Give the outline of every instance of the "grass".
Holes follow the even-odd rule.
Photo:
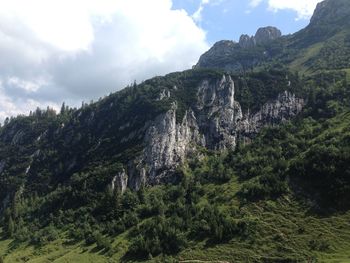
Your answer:
[[[242,185],[235,176],[230,182],[223,184],[208,184],[203,186],[205,193],[200,202],[218,203],[223,211],[230,213],[237,211],[250,225],[251,232],[242,235],[238,235],[227,243],[223,244],[216,244],[209,240],[191,241],[188,247],[178,255],[174,255],[174,262],[217,262],[222,263],[233,262],[237,263],[242,262],[301,262],[350,263],[350,212],[322,216],[315,214],[308,210],[308,206],[303,204],[295,197],[291,195],[285,196],[274,201],[261,201],[256,203],[240,204],[236,195]],[[62,238],[39,248],[26,244],[17,245],[11,240],[0,240],[0,255],[3,255],[6,263],[19,262],[41,263],[54,262],[59,263],[78,262],[91,262],[95,263],[110,262],[134,262],[122,259],[129,246],[127,239],[128,231],[115,238],[112,244],[112,253],[105,253],[96,249],[96,245],[86,246],[82,243],[69,244],[62,233]],[[164,258],[160,256],[142,262],[164,262]],[[157,186],[151,191],[157,191]]]
[[[311,46],[302,52],[289,66],[289,67],[292,71],[299,72],[302,74],[306,74],[308,70],[305,66],[305,63],[310,59],[318,55],[323,46],[323,43],[318,43],[316,44]]]
[[[295,200],[292,201],[287,199],[276,201],[263,202],[245,207],[248,216],[257,223],[257,229],[256,233],[244,240],[240,238],[234,239],[228,244],[218,245],[209,245],[204,242],[200,243],[193,247],[182,252],[179,257],[183,260],[218,260],[230,262],[282,262],[282,259],[288,259],[292,262],[315,262],[310,260],[318,260],[318,262],[350,262],[350,213],[341,214],[323,218],[307,213],[305,209]]]

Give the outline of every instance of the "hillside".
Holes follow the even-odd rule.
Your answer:
[[[256,35],[251,37],[242,35],[238,44],[232,41],[219,41],[207,52],[201,56],[201,57],[195,68],[219,68],[224,69],[230,72],[244,72],[273,66],[278,67],[282,65],[292,71],[308,75],[314,74],[324,70],[328,71],[333,70],[342,70],[349,72],[350,65],[349,60],[350,49],[349,45],[350,35],[350,23],[349,19],[350,7],[347,0],[339,0],[337,1],[330,0],[319,3],[311,20],[309,25],[304,29],[291,35],[281,36],[279,30],[273,27],[261,28],[257,31]],[[265,36],[263,39],[261,35]]]
[[[63,105],[59,114],[51,109],[43,110],[38,109],[29,115],[8,119],[0,129],[0,259],[6,262],[253,262],[350,262],[350,92],[348,56],[350,52],[349,23],[350,8],[346,0],[327,0],[319,4],[308,27],[290,36],[282,36],[276,27],[261,28],[254,37],[242,36],[240,43],[221,41],[203,55],[194,69],[153,78],[76,109]]]

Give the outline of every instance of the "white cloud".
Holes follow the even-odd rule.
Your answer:
[[[27,92],[32,93],[30,92],[35,92],[40,89],[41,86],[47,85],[47,82],[45,80],[41,79],[34,80],[32,81],[28,81],[22,80],[17,77],[10,77],[6,82],[9,87],[13,86],[17,88],[21,89],[25,92]]]
[[[0,119],[1,121],[5,120],[6,117],[15,116],[26,113],[29,113],[29,109],[30,110],[34,111],[37,107],[41,107],[43,106],[41,102],[31,99],[16,98],[12,98],[6,95],[4,91],[4,87],[2,82],[0,82]],[[52,101],[48,101],[46,105],[50,105],[50,107],[55,109],[58,111],[60,106],[59,104]]]
[[[77,105],[83,100],[99,97],[121,88],[135,80],[140,81],[153,76],[190,68],[204,51],[208,49],[204,32],[184,10],[172,10],[172,0],[14,0],[0,0],[0,80],[1,84],[0,121],[6,114],[11,115],[28,112],[36,105],[59,104],[63,101]],[[204,0],[202,4],[207,4],[210,0]]]
[[[318,2],[321,2],[321,0],[266,0],[268,3],[269,9],[275,12],[282,10],[288,9],[297,12],[297,19],[306,19],[310,18],[313,13]],[[250,0],[250,5],[251,7],[255,7],[262,3],[265,0]]]
[[[193,18],[195,22],[200,23],[202,20],[202,14],[205,7],[205,6],[210,5],[212,6],[219,5],[226,0],[200,0],[200,3],[198,9],[193,13],[192,18]]]
[[[258,6],[263,0],[250,0],[250,6],[254,8]]]
[[[288,9],[296,11],[298,15],[297,19],[306,19],[310,17],[315,9],[318,2],[321,2],[321,0],[283,0],[285,1],[277,0],[269,0],[269,6],[272,10],[276,11],[286,9]]]
[[[210,2],[210,0],[201,0],[200,4],[198,8],[194,13],[192,16],[195,21],[197,22],[201,22],[202,20],[202,13],[204,9],[205,5],[209,4]]]

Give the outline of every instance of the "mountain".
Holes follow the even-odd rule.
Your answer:
[[[59,115],[53,109],[37,110],[29,115],[8,119],[0,129],[0,256],[7,262],[131,262],[139,261],[160,262],[194,262],[210,260],[224,262],[347,262],[350,257],[350,165],[350,126],[349,45],[349,6],[345,0],[326,0],[318,5],[308,27],[292,35],[283,36],[276,27],[259,28],[255,36],[242,35],[238,44],[231,41],[220,41],[202,56],[194,69],[150,79],[75,109],[62,105]]]
[[[293,34],[280,37],[280,32],[277,28],[269,27],[259,29],[254,37],[250,37],[246,35],[242,35],[238,44],[232,41],[218,41],[211,49],[201,56],[195,68],[218,68],[223,69],[229,72],[244,72],[272,66],[279,67],[282,65],[292,71],[310,75],[316,73],[321,70],[343,70],[349,73],[349,59],[350,49],[349,44],[350,34],[349,3],[345,0],[335,1],[332,0],[319,3],[312,17],[309,25],[304,29]],[[256,41],[257,35],[262,32],[267,36],[267,41]]]

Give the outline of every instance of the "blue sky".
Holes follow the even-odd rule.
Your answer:
[[[207,32],[207,39],[210,44],[212,44],[219,40],[227,39],[228,40],[238,40],[241,34],[245,34],[254,35],[257,29],[264,26],[276,26],[285,34],[293,33],[303,28],[309,23],[310,17],[307,15],[299,17],[298,14],[298,10],[290,8],[271,10],[268,2],[262,1],[257,7],[252,7],[249,1],[245,0],[225,0],[212,3],[211,2],[204,6],[202,13],[202,17],[201,21],[195,21]],[[184,9],[190,14],[194,14],[197,10],[200,4],[201,0],[173,0],[173,9]]]
[[[47,105],[58,110],[63,101],[68,105],[80,106],[82,101],[89,101],[119,90],[136,80],[138,84],[146,79],[176,71],[190,69],[198,60],[215,42],[223,39],[238,40],[241,34],[253,35],[259,27],[271,25],[277,27],[285,34],[292,33],[306,26],[316,5],[320,0],[88,0],[0,0],[0,123],[8,116],[27,114],[38,107],[44,109]]]

